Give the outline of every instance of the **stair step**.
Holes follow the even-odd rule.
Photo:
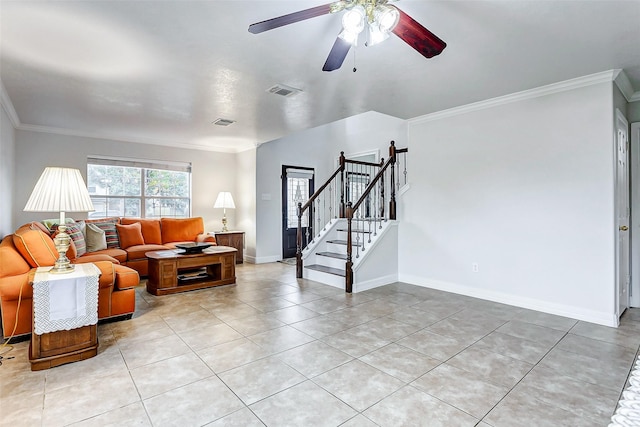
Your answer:
[[[318,271],[343,277],[346,277],[346,273],[345,270],[325,266],[316,264],[312,264],[314,265],[305,266],[305,268]]]
[[[329,243],[341,245],[347,245],[347,241],[345,240],[328,240],[325,242]]]
[[[338,253],[332,252],[317,252],[316,255],[324,256],[338,259],[345,260],[347,259],[347,255],[345,254]]]
[[[365,233],[369,234],[373,232],[372,231],[368,231],[360,229],[351,229],[352,233]],[[337,231],[342,232],[348,232],[348,230],[346,229],[342,229],[338,228]]]
[[[341,240],[336,239],[332,240],[327,240],[326,242],[331,244],[344,245],[346,246],[347,245],[347,241],[345,240]],[[352,247],[354,247],[358,246],[354,240],[352,240]]]

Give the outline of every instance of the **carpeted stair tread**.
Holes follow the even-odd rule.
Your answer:
[[[346,254],[331,252],[317,252],[316,255],[322,256],[339,259],[345,260],[347,259],[347,255]]]
[[[352,229],[352,233],[364,233],[371,234],[372,232],[373,231],[368,231],[361,229]],[[346,229],[340,229],[340,228],[336,230],[340,232],[348,232],[348,230]]]
[[[344,277],[346,276],[345,270],[330,267],[322,265],[314,264],[313,265],[305,266],[305,268],[322,272],[339,276]]]
[[[333,239],[335,240],[327,240],[326,242],[328,243],[342,245],[347,245],[347,241],[345,240]],[[355,240],[352,240],[352,245],[353,247],[357,246]]]

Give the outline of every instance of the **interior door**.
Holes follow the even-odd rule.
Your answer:
[[[631,178],[631,182],[630,186],[631,190],[631,224],[630,228],[631,234],[631,276],[630,299],[630,307],[640,307],[640,209],[640,122],[631,123],[631,134],[630,138],[631,146],[630,152],[631,162],[630,166]]]
[[[282,169],[282,255],[283,259],[295,257],[297,249],[297,232],[298,222],[297,209],[298,203],[305,204],[314,191],[314,169],[310,168],[284,165]],[[308,209],[302,217],[303,249],[308,242],[307,235],[311,236],[313,232],[311,228],[313,212]]]
[[[617,253],[617,278],[616,282],[617,290],[617,304],[616,308],[618,317],[629,307],[630,269],[630,238],[629,240],[630,208],[629,173],[629,154],[628,123],[625,118],[619,110],[616,110],[616,146],[617,159],[616,168],[616,207],[618,234],[617,238],[618,242]]]

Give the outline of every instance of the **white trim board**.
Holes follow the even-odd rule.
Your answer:
[[[2,81],[0,79],[0,103],[7,114],[14,128],[18,128],[21,124],[18,115]]]
[[[529,298],[517,296],[505,293],[485,290],[460,284],[431,279],[410,275],[400,275],[398,281],[419,286],[463,295],[533,310],[612,327],[618,327],[618,319],[614,313],[608,313],[582,309],[578,307],[561,304],[557,304],[545,301]]]
[[[407,121],[411,124],[416,124],[438,120],[467,113],[534,98],[562,92],[602,83],[611,82],[615,82],[629,102],[637,96],[640,98],[640,92],[630,93],[632,89],[627,77],[622,70],[616,69],[593,74],[547,85],[532,89],[518,92],[473,103],[440,111],[413,118]],[[626,81],[629,85],[624,85]]]

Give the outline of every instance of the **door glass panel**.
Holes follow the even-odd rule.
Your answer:
[[[287,178],[287,191],[288,195],[287,218],[287,228],[297,228],[298,224],[297,207],[298,203],[304,204],[309,198],[309,180],[305,178]],[[308,215],[306,211],[302,218],[302,227],[308,227]]]

